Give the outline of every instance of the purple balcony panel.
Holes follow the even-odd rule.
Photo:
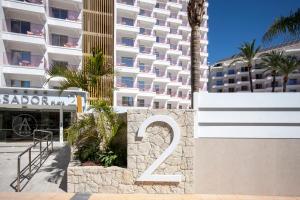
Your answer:
[[[43,68],[45,63],[44,61],[44,57],[41,55],[31,55],[30,53],[26,52],[27,53],[23,52],[15,51],[16,52],[8,53],[4,53],[3,56],[3,64],[8,65],[13,65],[25,67],[38,67],[43,66]]]

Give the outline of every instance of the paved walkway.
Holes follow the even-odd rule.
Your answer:
[[[68,146],[63,146],[58,143],[54,143],[54,150],[33,177],[27,184],[22,191],[25,192],[65,192],[67,187],[66,174],[65,172],[67,168],[69,162],[70,152]],[[23,142],[21,143],[0,143],[0,181],[0,192],[14,192],[15,190],[10,184],[16,179],[17,171],[17,156],[29,146],[33,143],[31,142]],[[28,154],[23,154],[21,162],[21,168],[27,164],[28,164]],[[33,149],[32,158],[39,154],[39,147]],[[22,182],[21,187],[24,185]]]
[[[289,197],[267,196],[255,196],[233,195],[155,195],[133,194],[127,195],[105,194],[83,194],[61,193],[0,193],[0,199],[11,200],[300,200],[300,197]]]

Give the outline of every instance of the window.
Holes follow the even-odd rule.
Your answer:
[[[133,78],[131,77],[121,77],[122,86],[127,86],[125,87],[132,88],[133,86]]]
[[[262,89],[263,88],[262,84],[256,84],[255,87],[255,89]]]
[[[68,36],[55,34],[52,34],[52,45],[57,46],[66,46],[64,45],[68,43]]]
[[[123,96],[122,99],[122,106],[130,106],[130,107],[134,105],[133,102],[133,97],[129,97]]]
[[[235,74],[235,70],[233,69],[229,69],[228,71],[228,75],[230,75]]]
[[[217,80],[216,83],[217,86],[219,86],[223,85],[223,80]]]
[[[247,67],[241,67],[241,72],[248,72],[249,70],[249,68]]]
[[[64,61],[60,61],[54,60],[52,61],[52,65],[64,67],[67,67],[68,66],[68,62]]]
[[[161,71],[157,68],[154,69],[155,71],[156,76],[159,76],[160,72]]]
[[[123,37],[122,37],[121,41],[122,39],[122,45],[129,46],[134,46],[134,42],[133,38]]]
[[[52,8],[52,17],[60,19],[67,19],[68,17],[68,10],[61,9],[57,8]]]
[[[178,93],[178,97],[182,97],[182,91],[179,91]]]
[[[228,83],[232,83],[230,84],[235,83],[235,79],[228,79]]]
[[[159,108],[159,102],[154,102],[154,108],[157,109]]]
[[[121,65],[124,66],[129,67],[133,67],[134,63],[134,61],[132,57],[121,57]]]
[[[297,90],[295,89],[290,89],[289,92],[297,92]]]
[[[183,81],[182,77],[180,76],[179,75],[178,81],[181,82]]]
[[[179,109],[182,109],[183,108],[182,105],[179,105]]]
[[[229,87],[228,92],[235,92],[235,89],[234,88],[230,88]]]
[[[134,19],[122,17],[121,21],[122,19],[122,23],[123,25],[134,26]]]
[[[172,91],[172,89],[170,88],[167,89],[167,94],[170,95],[171,95]]]
[[[11,64],[14,65],[19,65],[23,66],[30,65],[31,63],[31,52],[23,51],[17,51],[13,50],[11,54]]]
[[[145,107],[145,100],[143,99],[137,99],[138,108],[139,107]]]
[[[159,85],[154,85],[154,90],[156,93],[160,93],[159,92],[160,88],[159,90]]]
[[[241,91],[248,91],[248,86],[242,86],[241,89]]]
[[[297,85],[297,79],[289,79],[288,81],[288,85]]]
[[[245,76],[241,78],[241,81],[248,81],[248,77],[245,77]]]
[[[171,104],[167,104],[167,109],[171,109],[172,107],[172,105]]]
[[[11,32],[18,33],[27,34],[27,32],[31,30],[30,27],[30,22],[23,21],[17,20],[11,20]]]
[[[30,88],[30,81],[25,81],[21,80],[23,81],[17,80],[11,80],[11,87],[19,87],[26,88]]]
[[[223,76],[223,72],[216,72],[216,76],[218,77],[222,77]]]
[[[145,82],[143,81],[138,81],[138,87],[140,91],[144,91],[145,89]]]
[[[256,74],[255,78],[256,76],[256,79],[262,79],[263,77],[263,75],[261,74]]]
[[[218,93],[222,93],[224,91],[222,89],[218,89],[217,92]]]

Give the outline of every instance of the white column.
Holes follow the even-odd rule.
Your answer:
[[[60,113],[59,120],[59,140],[62,145],[63,141],[63,107],[62,103],[60,107],[60,111],[59,115]]]

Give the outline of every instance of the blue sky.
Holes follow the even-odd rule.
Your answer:
[[[230,56],[238,52],[237,48],[239,47],[242,42],[256,39],[258,44],[261,43],[262,36],[268,27],[273,21],[277,17],[284,15],[284,16],[289,14],[291,10],[295,10],[300,7],[300,0],[209,0],[209,8],[208,12],[209,18],[209,47],[208,45],[209,56],[208,60],[210,65],[219,60]]]

